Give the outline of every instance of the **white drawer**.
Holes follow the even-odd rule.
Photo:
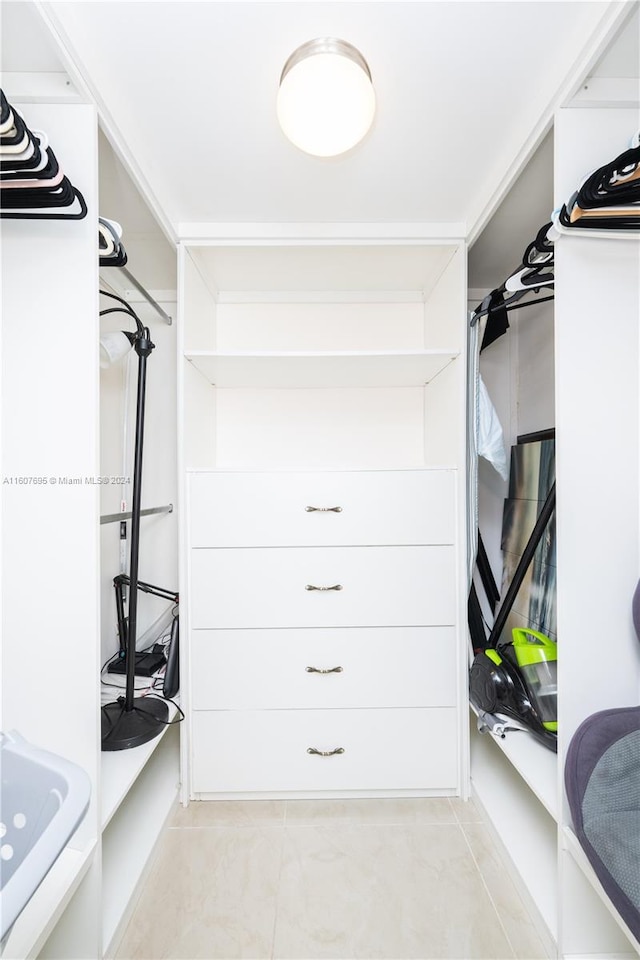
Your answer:
[[[451,627],[408,627],[404,628],[356,628],[268,630],[193,630],[191,647],[192,667],[191,702],[195,710],[452,706],[456,704],[456,665],[455,630]]]
[[[451,789],[457,787],[456,710],[449,708],[432,709],[257,711],[197,711],[193,714],[192,789],[193,794],[220,792],[246,793],[339,790],[430,789]],[[329,757],[308,753],[309,748],[327,752],[344,750]]]
[[[423,547],[277,548],[247,549],[201,549],[191,551],[191,624],[193,628],[223,628],[452,625],[455,621],[455,591],[454,548],[449,546]]]
[[[452,470],[307,473],[197,473],[190,476],[190,519],[191,545],[197,547],[413,544],[445,544],[454,542],[455,524],[455,478]]]

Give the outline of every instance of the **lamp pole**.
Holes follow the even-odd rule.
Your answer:
[[[126,688],[125,703],[125,712],[131,712],[134,707],[135,663],[135,652],[137,632],[138,584],[139,552],[141,509],[142,466],[144,435],[144,416],[146,393],[146,372],[147,360],[155,346],[150,339],[148,328],[144,328],[142,334],[135,338],[133,347],[138,357],[138,372],[134,461],[132,503],[130,560],[129,576],[130,580],[128,625],[125,655]]]
[[[127,309],[113,308],[102,313],[119,311],[127,314],[135,320],[137,329],[135,334],[125,333],[138,357],[138,371],[131,527],[129,611],[125,651],[125,670],[126,678],[125,697],[104,705],[102,709],[102,751],[113,751],[131,748],[142,744],[156,737],[168,721],[168,708],[165,701],[155,697],[135,698],[135,671],[137,628],[138,582],[144,430],[147,360],[154,348],[148,328],[144,327],[138,317],[124,300]]]

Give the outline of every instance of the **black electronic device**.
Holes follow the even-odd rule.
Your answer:
[[[164,653],[159,653],[150,652],[148,653],[135,653],[135,659],[134,672],[136,676],[150,677],[154,675],[165,663]],[[108,665],[108,672],[112,674],[126,674],[126,661],[124,656],[122,656]]]
[[[178,653],[177,630],[178,617],[176,612],[171,627],[171,643],[166,657],[164,650],[157,645],[149,652],[136,652],[133,672],[136,677],[151,677],[167,663],[167,670],[169,670],[167,659],[171,660],[171,649],[174,645],[173,641],[175,635],[175,666],[171,668],[172,683],[177,693],[178,683],[177,657]],[[118,634],[120,638],[120,654],[107,668],[108,673],[126,675],[126,654],[129,625],[125,610],[125,601],[124,592],[126,587],[131,587],[131,579],[123,572],[112,579],[116,597],[116,610],[118,618]],[[166,600],[172,600],[175,604],[179,604],[179,595],[175,590],[171,590],[138,580],[138,591]],[[162,691],[165,697],[174,695],[164,692],[167,688],[166,673]]]
[[[168,648],[167,661],[162,692],[164,697],[169,699],[175,696],[179,689],[179,617],[175,616],[172,623],[171,636]]]

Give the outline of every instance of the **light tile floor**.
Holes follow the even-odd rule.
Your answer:
[[[492,839],[474,803],[443,799],[199,802],[178,809],[161,839],[158,855],[117,954],[118,960],[237,960],[355,960],[359,958],[394,960],[504,960],[543,960],[548,956],[522,901],[510,883]]]

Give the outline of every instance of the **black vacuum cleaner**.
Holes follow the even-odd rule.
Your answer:
[[[557,655],[555,643],[536,631],[516,628],[508,641],[500,640],[506,621],[544,531],[555,510],[555,482],[551,488],[512,579],[484,649],[477,651],[470,669],[470,701],[480,717],[480,725],[489,726],[482,718],[486,715],[509,718],[515,722],[517,729],[523,727],[548,749],[557,752],[557,702],[555,676]]]

